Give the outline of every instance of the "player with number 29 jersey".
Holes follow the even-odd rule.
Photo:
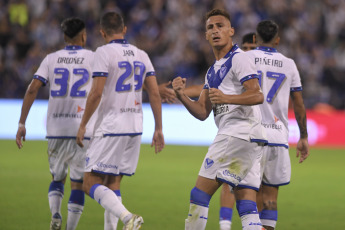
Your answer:
[[[98,48],[95,53],[95,61],[93,67],[93,77],[103,76],[107,77],[106,83],[104,87],[102,99],[100,103],[97,118],[94,136],[101,136],[134,135],[141,135],[143,130],[142,99],[142,88],[145,77],[154,76],[155,74],[153,66],[148,56],[145,52],[130,44],[124,39],[116,39],[105,45]]]
[[[265,98],[264,103],[260,105],[262,116],[262,124],[266,131],[268,140],[270,146],[279,146],[288,147],[288,108],[290,92],[302,90],[300,76],[294,61],[291,59],[278,52],[275,48],[261,46],[256,49],[246,53],[254,58],[253,59],[258,69],[261,87]]]
[[[67,46],[63,49],[47,55],[41,64],[34,76],[34,78],[40,80],[45,84],[50,83],[50,90],[47,119],[47,138],[75,138],[76,136],[86,103],[87,94],[90,90],[91,86],[89,82],[91,79],[91,68],[94,58],[94,54],[92,51],[85,49],[80,46]],[[92,122],[90,122],[87,129],[86,136],[90,138],[91,134]]]

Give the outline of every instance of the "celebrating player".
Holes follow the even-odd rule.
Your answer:
[[[50,227],[51,230],[61,229],[62,220],[61,213],[61,204],[64,193],[64,187],[65,181],[68,171],[68,165],[70,168],[71,192],[68,204],[68,216],[66,226],[66,230],[72,230],[76,228],[84,206],[84,193],[82,190],[82,185],[85,163],[85,156],[86,148],[82,149],[76,144],[75,140],[78,129],[86,102],[86,98],[91,86],[91,80],[89,75],[94,56],[93,52],[82,48],[86,43],[86,36],[85,23],[81,20],[77,18],[68,18],[62,22],[61,26],[64,34],[64,39],[67,45],[64,49],[47,55],[41,64],[26,92],[23,103],[16,139],[17,146],[22,149],[22,138],[25,142],[25,137],[26,133],[25,124],[29,111],[35,99],[39,89],[49,83],[50,87],[50,93],[48,106],[47,123],[48,154],[50,170],[53,178],[49,188],[48,198],[50,209],[52,216]],[[87,128],[86,137],[83,143],[87,147],[91,133],[91,129]]]
[[[264,147],[263,161],[263,172],[262,187],[260,188],[259,195],[263,201],[263,210],[261,211],[260,218],[265,228],[269,230],[275,229],[277,218],[277,199],[279,186],[289,184],[291,176],[291,166],[288,148],[288,114],[289,94],[291,97],[296,118],[300,131],[300,138],[297,145],[297,157],[301,156],[299,162],[301,163],[309,156],[309,150],[307,129],[306,122],[306,113],[302,96],[302,88],[300,76],[294,61],[278,52],[275,47],[279,44],[280,38],[278,34],[279,27],[273,20],[263,20],[257,26],[257,36],[256,34],[258,49],[247,52],[257,67],[260,78],[261,86],[265,97],[265,101],[260,107],[262,115],[262,122],[267,134],[268,140],[268,146]],[[246,186],[247,179],[244,178],[240,185]]]
[[[144,84],[148,94],[155,121],[155,129],[152,141],[156,153],[161,151],[164,146],[164,139],[162,131],[161,102],[155,75],[154,69],[148,56],[145,52],[130,44],[124,38],[127,29],[124,25],[123,19],[118,13],[108,12],[101,17],[101,34],[107,44],[98,48],[95,53],[95,61],[93,67],[93,83],[91,91],[88,97],[84,115],[81,122],[77,137],[77,142],[81,147],[86,125],[95,110],[99,106],[94,132],[87,154],[87,161],[85,171],[83,188],[86,193],[105,208],[105,229],[111,229],[116,228],[118,217],[125,224],[124,229],[139,229],[143,223],[143,217],[131,213],[126,209],[119,198],[120,194],[120,183],[123,175],[134,175],[139,157],[143,122],[142,107],[142,88]]]
[[[172,84],[178,98],[185,106],[192,115],[201,120],[205,120],[213,109],[218,132],[206,155],[194,188],[191,192],[189,213],[185,223],[185,229],[205,230],[207,219],[209,202],[213,194],[224,182],[233,187],[237,199],[236,204],[242,223],[243,230],[262,229],[256,205],[256,192],[260,185],[260,163],[262,152],[262,145],[266,142],[264,132],[261,125],[261,116],[258,104],[263,103],[263,95],[260,89],[257,73],[254,63],[238,46],[231,43],[234,30],[231,26],[229,14],[223,10],[215,9],[206,14],[206,38],[212,47],[216,60],[215,64],[210,67],[205,78],[205,85],[197,102],[192,100],[184,93],[186,80],[179,77],[175,78]],[[245,176],[251,179],[248,188],[238,188],[237,186]]]

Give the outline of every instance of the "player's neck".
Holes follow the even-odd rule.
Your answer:
[[[106,43],[108,43],[114,40],[120,39],[124,39],[124,35],[122,34],[114,34],[114,35],[106,37],[105,39]]]
[[[72,43],[66,43],[67,46],[79,46],[83,47],[85,45],[81,42],[74,42]]]
[[[271,43],[258,43],[258,46],[260,46],[272,48],[276,48],[276,45]]]
[[[229,42],[226,46],[220,47],[213,47],[213,51],[216,59],[217,61],[224,57],[232,48],[233,46],[232,41],[230,44]]]

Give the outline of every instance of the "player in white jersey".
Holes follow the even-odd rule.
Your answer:
[[[63,49],[47,55],[36,72],[32,81],[28,88],[24,98],[16,139],[17,147],[22,148],[22,138],[25,142],[25,137],[26,133],[25,124],[31,106],[35,99],[39,89],[49,83],[50,93],[48,107],[47,122],[48,154],[50,169],[53,179],[50,185],[48,194],[49,204],[52,216],[50,229],[61,229],[62,218],[60,209],[64,191],[65,180],[68,172],[68,165],[70,168],[71,192],[68,204],[68,216],[66,225],[66,229],[70,230],[75,229],[77,225],[84,206],[84,193],[82,189],[83,175],[85,164],[85,149],[80,148],[75,141],[78,129],[86,103],[86,99],[91,87],[91,64],[94,58],[94,52],[82,48],[86,43],[86,36],[85,23],[81,20],[77,18],[68,18],[62,22],[61,27],[64,33],[64,38],[67,46]],[[86,139],[90,139],[91,131],[90,125],[87,130]],[[88,145],[88,140],[85,140],[83,144]]]
[[[260,214],[261,221],[266,229],[270,230],[275,228],[277,219],[277,199],[279,186],[289,184],[291,175],[291,168],[288,147],[288,114],[289,94],[291,97],[296,118],[300,131],[300,138],[297,145],[297,157],[300,156],[300,163],[304,161],[309,155],[308,137],[306,122],[306,114],[302,96],[302,87],[299,73],[294,61],[278,52],[275,48],[279,43],[278,26],[273,20],[264,20],[257,25],[257,49],[248,52],[252,61],[254,61],[259,73],[261,86],[265,97],[264,103],[260,107],[262,115],[262,124],[266,131],[268,139],[268,146],[264,147],[263,162],[263,171],[262,186],[258,195],[263,199],[263,209]],[[246,186],[247,178],[242,182],[242,186]]]
[[[216,60],[215,64],[210,67],[206,75],[204,87],[197,102],[192,100],[184,93],[186,80],[179,77],[175,78],[172,84],[177,96],[192,115],[201,120],[205,120],[213,110],[218,132],[206,155],[198,176],[195,187],[191,190],[189,215],[185,223],[185,229],[191,229],[200,230],[205,229],[207,220],[209,202],[212,196],[223,183],[228,183],[235,191],[237,208],[242,222],[242,228],[246,230],[253,229],[262,229],[256,205],[256,193],[260,185],[260,162],[262,154],[262,146],[266,141],[263,129],[261,125],[261,116],[258,104],[263,103],[263,95],[260,89],[257,73],[254,63],[238,46],[231,43],[234,30],[231,26],[229,14],[223,10],[215,9],[206,14],[206,38],[212,47]],[[245,188],[236,187],[248,173],[253,174],[249,187]]]
[[[122,205],[120,197],[120,182],[123,175],[134,175],[136,168],[140,149],[142,129],[142,88],[144,84],[148,94],[155,121],[155,128],[152,143],[155,147],[155,153],[160,152],[164,146],[164,139],[162,131],[161,102],[155,75],[154,69],[148,56],[145,52],[130,44],[124,38],[127,29],[121,16],[114,12],[108,12],[101,17],[101,33],[107,44],[98,48],[95,53],[95,61],[93,67],[93,83],[91,91],[88,97],[85,112],[81,122],[77,137],[77,142],[81,147],[85,131],[85,126],[98,106],[97,118],[93,137],[87,152],[87,160],[83,185],[84,191],[104,207],[105,211],[105,229],[115,229],[119,217],[124,224],[124,229],[139,229],[143,222],[142,217],[131,213]]]

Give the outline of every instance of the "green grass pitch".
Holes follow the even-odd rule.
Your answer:
[[[143,144],[137,172],[134,176],[124,178],[121,190],[123,201],[128,209],[143,216],[145,223],[142,229],[153,230],[177,230],[184,229],[184,221],[187,216],[189,204],[189,194],[194,184],[207,147],[185,146],[175,146],[169,145],[160,153],[156,155],[151,147]],[[345,149],[312,148],[310,158],[300,165],[295,157],[295,149],[290,149],[292,165],[292,179],[290,185],[281,187],[278,200],[279,212],[278,230],[286,230],[291,229],[304,230],[345,229],[344,215],[345,211],[345,179],[344,175],[345,163]],[[46,151],[47,147],[47,141],[25,141],[23,150],[18,150],[14,140],[0,140],[0,230],[38,230],[49,229],[50,215],[47,197],[47,193],[51,177],[49,171]],[[77,229],[84,230],[103,230],[103,208],[95,201],[87,196],[83,213]],[[219,193],[218,191],[211,200],[207,226],[208,230],[218,229]],[[67,215],[67,203],[70,191],[70,185],[66,183],[65,190],[65,195],[62,206],[62,214],[65,222]],[[233,224],[233,229],[241,229],[240,220],[236,211],[234,211]],[[121,229],[122,223],[117,229]]]

